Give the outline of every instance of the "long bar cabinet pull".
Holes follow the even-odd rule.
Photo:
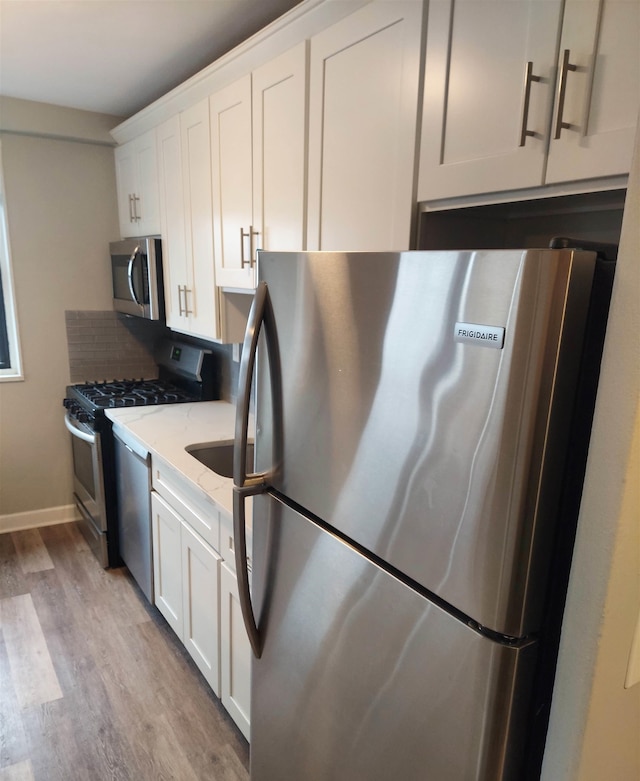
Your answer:
[[[259,231],[254,230],[254,227],[250,224],[248,233],[244,231],[243,227],[240,228],[240,243],[241,253],[240,257],[241,263],[241,268],[244,268],[245,266],[254,267],[256,263],[255,255],[257,248],[254,239],[261,234]],[[249,238],[249,259],[245,258],[244,250],[245,244],[245,239]]]
[[[178,296],[179,312],[179,316],[183,316],[184,314],[184,310],[182,302],[182,298],[183,286],[179,285],[178,286]]]
[[[240,253],[241,269],[248,265],[251,266],[251,229],[247,232],[244,231],[243,227],[240,227]],[[244,243],[246,238],[249,238],[250,242],[250,256],[248,260],[245,257],[244,248],[245,244]]]
[[[134,203],[134,195],[130,193],[128,196],[129,206],[129,217],[131,223],[135,222]]]
[[[256,265],[256,254],[257,248],[254,239],[260,235],[260,231],[254,230],[254,226],[250,226],[249,232],[250,236],[250,266],[253,267]]]
[[[184,316],[188,316],[193,314],[193,310],[189,308],[188,301],[188,294],[192,292],[185,284],[184,289]]]
[[[531,86],[533,82],[541,82],[541,77],[533,74],[533,61],[528,61],[525,68],[524,83],[524,91],[522,119],[519,146],[524,147],[526,143],[526,138],[535,136],[535,132],[527,129],[529,110],[530,106]]]
[[[567,129],[571,128],[571,124],[563,121],[564,106],[565,102],[567,81],[568,71],[577,71],[577,66],[569,62],[570,58],[570,49],[564,49],[558,85],[558,96],[554,139],[558,140],[561,136],[562,129]]]
[[[133,196],[133,204],[134,218],[137,223],[141,220],[141,216],[138,210],[138,204],[141,198],[134,193]]]

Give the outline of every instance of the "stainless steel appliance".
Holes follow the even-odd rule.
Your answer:
[[[84,383],[67,387],[65,423],[72,436],[74,475],[74,499],[81,517],[80,527],[103,567],[118,566],[121,562],[118,543],[113,437],[110,423],[103,412],[107,408],[111,408],[209,400],[219,397],[219,378],[211,351],[192,345],[167,339],[160,342],[155,354],[159,375],[158,379],[122,380]]]
[[[152,550],[151,505],[151,463],[149,451],[128,435],[126,431],[114,424],[112,429],[114,440],[114,445],[119,551],[123,561],[149,601],[153,604],[153,573]]]
[[[154,237],[143,237],[110,243],[114,310],[127,314],[153,320],[164,320],[165,314],[163,285],[161,239]]]
[[[234,470],[236,561],[243,614],[255,656],[252,669],[251,780],[312,779],[316,781],[520,781],[535,772],[544,740],[571,548],[571,529],[575,527],[613,266],[591,251],[545,250],[375,253],[259,253],[259,285],[251,312],[242,356]],[[247,474],[245,457],[251,380],[257,350],[255,472]],[[251,591],[245,561],[244,505],[253,495],[253,565]]]

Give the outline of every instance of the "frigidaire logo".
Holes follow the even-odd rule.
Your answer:
[[[502,349],[504,342],[504,337],[505,329],[502,327],[498,327],[461,322],[456,322],[454,332],[454,340],[458,342],[477,344],[498,349]]]

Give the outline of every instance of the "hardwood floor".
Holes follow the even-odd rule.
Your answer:
[[[62,525],[0,535],[0,781],[155,781],[171,779],[178,781],[248,781],[249,750],[246,742],[160,614],[148,604],[126,569],[102,570],[74,524]]]

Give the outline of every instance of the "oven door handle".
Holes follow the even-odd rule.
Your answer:
[[[68,413],[65,416],[64,420],[66,428],[70,431],[72,435],[94,446],[96,440],[95,434],[90,434],[86,433],[74,426]]]

